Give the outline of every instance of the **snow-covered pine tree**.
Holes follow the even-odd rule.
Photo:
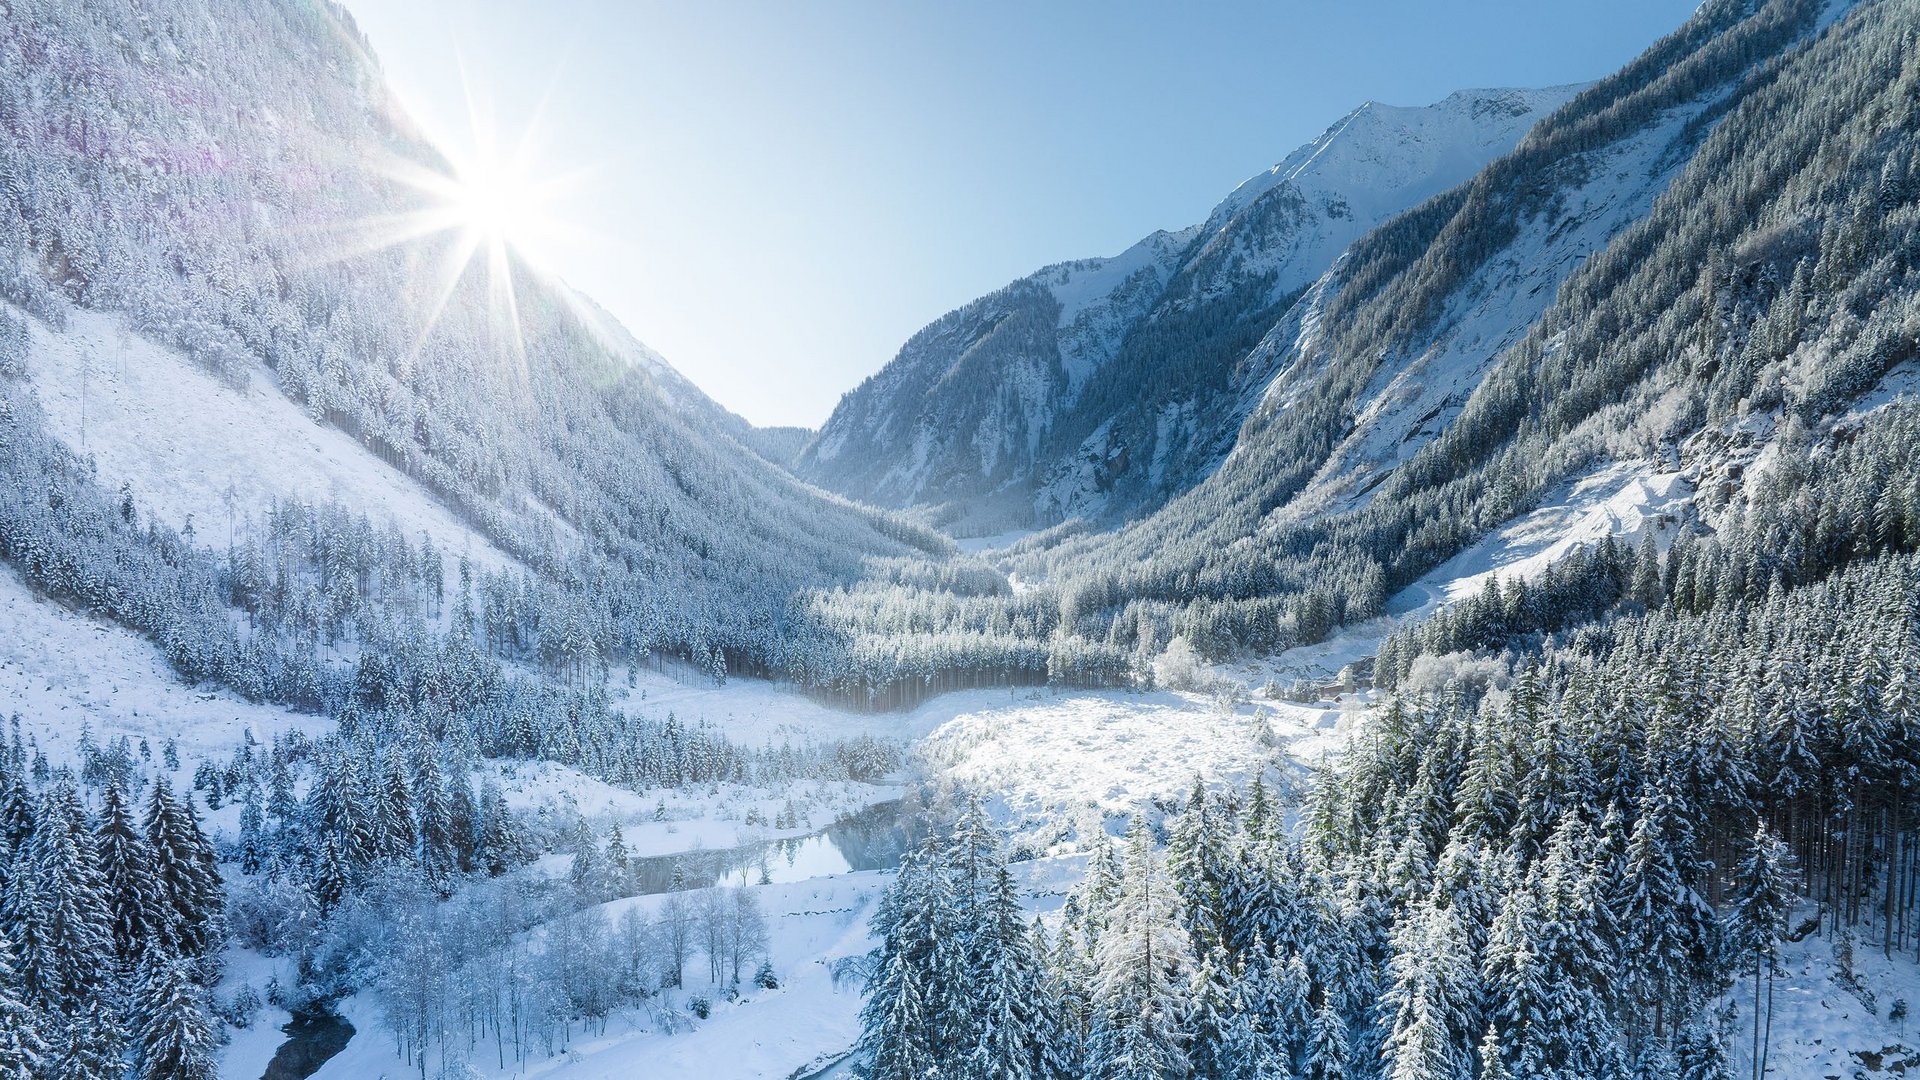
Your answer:
[[[160,897],[150,872],[156,859],[117,780],[105,786],[97,829],[98,862],[105,880],[115,953],[123,966],[130,966],[144,954],[169,916],[159,910]]]
[[[1055,1044],[1041,1049],[1054,1060],[1056,1075],[1077,1076],[1083,1074],[1086,1049],[1092,1018],[1091,992],[1093,965],[1090,951],[1078,938],[1083,932],[1077,925],[1073,910],[1076,900],[1070,895],[1067,914],[1047,955],[1045,990],[1055,1003],[1054,1017],[1058,1020]],[[1035,928],[1036,943],[1044,938],[1044,934],[1036,921]]]
[[[610,877],[614,884],[616,893],[623,895],[631,884],[633,865],[631,857],[619,825],[615,823],[611,828],[610,834],[605,854]]]
[[[155,956],[141,993],[140,1026],[136,1052],[142,1080],[218,1080],[215,1056],[216,1049],[215,1030],[206,1006],[205,991],[195,982],[190,966],[184,961]]]
[[[384,862],[412,862],[416,855],[415,845],[416,837],[412,785],[398,748],[394,746],[381,756],[376,787],[377,795],[370,808],[369,825],[372,837],[371,847],[374,859]]]
[[[415,749],[415,763],[412,781],[414,835],[409,838],[413,855],[424,877],[443,895],[450,893],[458,866],[458,855],[456,851],[454,809],[447,782],[433,746],[423,736]]]
[[[1473,1034],[1483,1026],[1478,1004],[1482,994],[1466,934],[1457,912],[1439,893],[1408,908],[1395,932],[1389,964],[1391,983],[1383,1002],[1392,1019],[1383,1049],[1384,1076],[1391,1080],[1463,1080],[1473,1074]]]
[[[585,900],[598,903],[603,897],[606,885],[605,863],[596,838],[585,818],[580,818],[575,825],[571,846],[572,856],[567,879]]]
[[[46,1075],[45,1058],[48,1049],[44,1037],[47,1020],[30,1005],[23,994],[12,945],[6,934],[0,934],[0,1080],[38,1080]]]
[[[939,1029],[941,988],[933,984],[934,956],[941,927],[935,907],[944,902],[944,884],[932,861],[932,853],[923,848],[909,852],[875,912],[871,926],[880,943],[872,955],[868,997],[861,1014],[862,1035],[856,1050],[860,1075],[867,1080],[909,1080],[937,1074],[942,1054]]]
[[[126,1074],[125,1047],[127,1034],[120,1025],[112,1007],[104,1000],[96,999],[86,1003],[71,1015],[52,1019],[49,1024],[45,1074],[57,1080],[122,1080]]]
[[[1190,1069],[1198,1076],[1230,1077],[1237,1072],[1234,1055],[1240,1048],[1231,1045],[1238,1001],[1234,992],[1237,974],[1224,949],[1217,945],[1203,956],[1194,970],[1186,998],[1186,1012],[1181,1024],[1188,1037],[1186,1049]]]
[[[1183,813],[1174,820],[1166,855],[1169,875],[1183,902],[1182,919],[1196,953],[1204,954],[1226,941],[1228,918],[1225,894],[1230,874],[1226,846],[1227,810],[1209,800],[1203,780],[1196,776]]]
[[[1058,1038],[1050,1000],[1043,994],[1040,969],[1028,928],[1021,915],[1018,893],[1010,871],[1003,862],[997,865],[982,914],[973,929],[975,963],[971,976],[971,1003],[966,1009],[977,1030],[958,1074],[968,1080],[1052,1080],[1055,1054],[1051,1048]]]
[[[1679,987],[1696,974],[1694,969],[1712,953],[1714,931],[1712,911],[1682,877],[1681,864],[1692,857],[1675,853],[1672,802],[1656,780],[1644,790],[1626,847],[1622,879],[1614,886],[1611,904],[1614,921],[1622,930],[1620,954],[1625,994],[1640,1036],[1666,1042],[1672,1034],[1667,1018]]]
[[[1790,858],[1783,844],[1761,823],[1750,840],[1735,873],[1735,898],[1728,920],[1729,947],[1752,971],[1752,1057],[1756,1077],[1761,1076],[1771,1042],[1771,985],[1778,946],[1792,902],[1790,879]]]
[[[238,860],[241,873],[249,875],[258,874],[265,870],[271,857],[271,847],[266,831],[266,818],[258,783],[250,780],[242,790],[238,841],[239,847]]]
[[[150,876],[159,915],[155,920],[159,941],[174,954],[193,959],[207,957],[219,941],[223,893],[214,854],[189,805],[175,800],[164,776],[154,783],[143,827],[154,859]]]
[[[6,914],[19,950],[19,971],[29,1001],[47,1015],[72,1017],[95,997],[103,973],[113,970],[114,952],[112,921],[105,884],[99,873],[93,835],[70,778],[63,774],[41,792],[32,835],[22,853],[26,867],[16,880],[12,911]]]
[[[1303,1080],[1350,1080],[1354,1075],[1348,1025],[1329,1002],[1323,1001],[1315,1012],[1307,1037],[1300,1070]]]
[[[1177,920],[1179,900],[1144,818],[1135,817],[1127,833],[1127,854],[1112,911],[1100,936],[1092,1006],[1094,1015],[1088,1065],[1089,1074],[1105,1080],[1157,1080],[1184,1075],[1187,1069],[1183,998],[1193,964],[1190,942]]]

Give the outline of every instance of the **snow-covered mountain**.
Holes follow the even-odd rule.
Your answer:
[[[777,665],[775,626],[796,588],[851,580],[865,556],[944,548],[942,539],[807,487],[765,458],[789,458],[793,434],[762,435],[715,403],[586,299],[510,260],[510,284],[483,265],[453,263],[460,237],[408,225],[437,211],[430,191],[400,178],[449,168],[393,99],[350,16],[336,5],[185,0],[159,18],[144,4],[9,3],[0,53],[7,148],[0,166],[0,337],[15,345],[4,382],[18,459],[6,479],[21,507],[5,527],[12,546],[79,544],[91,550],[62,560],[51,590],[98,589],[96,563],[128,565],[155,542],[131,526],[150,519],[206,537],[217,519],[223,547],[266,546],[269,516],[315,506],[418,542],[417,521],[459,522],[429,534],[445,557],[432,593],[451,587],[455,556],[470,549],[486,568],[528,577],[524,648],[544,610],[549,648],[565,630],[584,655],[667,653]],[[205,659],[195,673],[225,675],[248,649],[283,646],[225,630],[217,586],[194,618],[152,603],[124,605],[143,631],[214,639],[177,645]],[[40,513],[30,498],[58,475],[75,505],[129,504],[118,530]],[[372,619],[368,579],[327,636]],[[202,382],[213,388],[155,412],[153,394]],[[135,356],[184,374],[143,382]],[[176,459],[204,473],[184,483],[163,480]],[[178,450],[232,449],[179,460],[154,450],[164,440]],[[407,493],[399,502],[358,499],[373,490]],[[316,459],[316,446],[354,448]],[[113,611],[94,593],[79,601]]]
[[[1248,408],[1219,467],[1162,509],[1107,536],[1046,536],[1009,564],[1026,581],[1052,579],[1089,629],[1088,606],[1119,613],[1131,601],[1182,604],[1214,652],[1308,641],[1390,609],[1397,592],[1558,491],[1627,461],[1647,476],[1685,474],[1720,508],[1740,502],[1738,477],[1771,431],[1825,424],[1911,357],[1914,293],[1906,271],[1903,197],[1915,166],[1905,127],[1854,110],[1889,69],[1910,7],[1804,2],[1712,5],[1634,62],[1579,94],[1470,180],[1359,239],[1251,349],[1240,367]],[[1733,458],[1701,447],[1749,446]]]
[[[1712,0],[1638,59],[1546,113],[1505,153],[1460,132],[1533,116],[1558,92],[1460,95],[1431,110],[1362,110],[1188,230],[1026,279],[925,330],[857,403],[929,480],[1026,476],[932,505],[961,525],[1167,504],[1107,532],[1072,524],[969,557],[923,527],[816,491],[773,466],[800,435],[747,428],[579,295],[524,276],[510,339],[480,274],[434,289],[440,249],[321,244],[330,225],[412,208],[376,161],[440,164],[392,105],[345,14],[304,0],[0,0],[0,695],[19,715],[0,729],[0,1077],[688,1077],[1023,1075],[1351,1076],[1890,1077],[1912,1069],[1920,683],[1920,5],[1910,0]],[[915,443],[935,402],[975,426]],[[1033,472],[1098,434],[1092,457]]]
[[[930,506],[936,520],[965,531],[1109,515],[1156,503],[1188,486],[1223,454],[1243,415],[1237,366],[1275,318],[1355,240],[1391,216],[1457,184],[1514,145],[1532,124],[1570,98],[1579,86],[1466,91],[1429,106],[1410,108],[1366,102],[1274,167],[1240,184],[1200,225],[1151,235],[1119,255],[1052,266],[945,316],[910,339],[893,362],[846,396],[796,464],[802,475],[845,494],[888,506]]]

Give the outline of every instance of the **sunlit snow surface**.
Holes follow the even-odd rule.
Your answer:
[[[218,755],[223,761],[251,730],[261,742],[289,729],[331,730],[331,721],[245,701],[225,689],[180,684],[157,648],[138,633],[90,618],[55,601],[37,598],[12,565],[0,565],[0,697],[8,713],[20,713],[31,732],[54,760],[68,760],[84,724],[90,726],[98,742],[121,735],[148,740],[156,761],[167,738],[176,738],[183,760]]]
[[[336,500],[380,524],[395,521],[414,543],[426,532],[441,550],[451,571],[463,553],[481,567],[498,568],[509,559],[430,493],[340,429],[314,421],[274,386],[264,368],[255,368],[250,386],[235,390],[178,352],[128,329],[121,316],[75,310],[64,333],[50,331],[38,320],[25,320],[33,336],[27,377],[47,416],[49,432],[97,465],[102,486],[111,492],[126,483],[141,507],[177,529],[191,516],[200,544],[224,548],[231,528],[240,539],[276,498],[318,503]]]

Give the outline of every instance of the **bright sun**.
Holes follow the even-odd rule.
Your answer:
[[[414,158],[392,159],[381,166],[382,171],[418,197],[413,210],[348,223],[337,257],[431,240],[441,241],[435,273],[422,282],[420,341],[424,344],[468,271],[484,267],[496,329],[516,352],[524,351],[514,279],[516,269],[540,274],[550,264],[554,248],[573,234],[561,228],[552,210],[564,188],[580,177],[537,175],[530,128],[516,143],[504,144],[474,106],[469,95],[469,115],[473,127],[466,140],[438,139],[444,158],[436,167]]]
[[[546,220],[546,193],[508,161],[477,160],[459,163],[445,189],[434,193],[447,201],[447,210],[463,231],[483,245],[536,246],[549,230]]]

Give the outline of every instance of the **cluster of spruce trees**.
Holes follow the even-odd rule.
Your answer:
[[[1656,611],[1583,626],[1505,684],[1393,698],[1316,783],[1297,830],[1288,830],[1259,785],[1245,800],[1196,792],[1159,840],[1137,820],[1122,863],[1105,844],[1050,939],[973,896],[1004,871],[998,856],[967,822],[905,869],[875,927],[883,939],[866,1018],[868,1076],[965,1075],[1533,1080],[1569,1076],[1724,1080],[1734,1038],[1767,1054],[1774,957],[1786,935],[1828,934],[1842,958],[1858,943],[1889,952],[1920,948],[1920,593],[1920,561],[1883,553],[1810,586],[1775,589],[1758,603]],[[997,950],[1012,958],[1018,994],[966,965]]]
[[[22,1080],[216,1080],[214,1061],[219,1027],[208,990],[219,979],[225,897],[213,849],[200,828],[189,797],[176,795],[163,775],[146,786],[132,767],[82,777],[30,761],[16,717],[10,743],[0,743],[0,1076]]]

